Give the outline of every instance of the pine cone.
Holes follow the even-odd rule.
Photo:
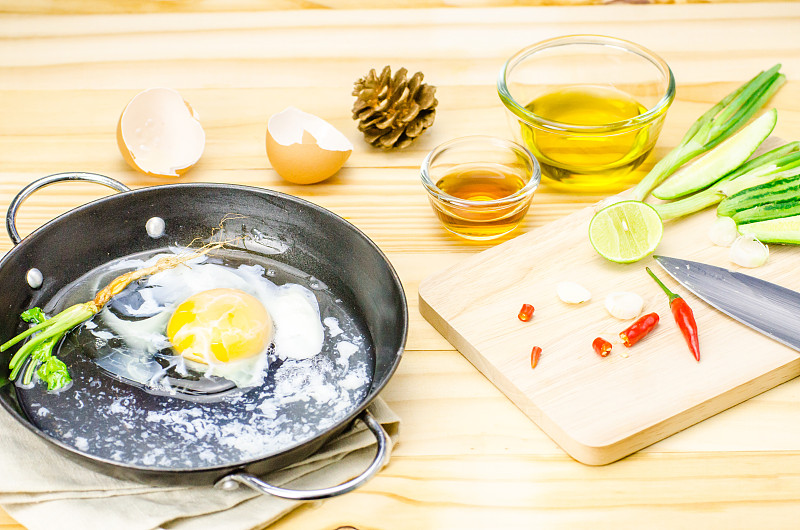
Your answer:
[[[390,148],[405,148],[427,128],[433,124],[435,116],[435,108],[438,102],[435,96],[436,87],[423,83],[423,74],[418,72],[412,76],[410,80],[406,79],[407,70],[401,67],[392,78],[390,66],[386,66],[378,77],[374,68],[364,77],[355,82],[353,93],[357,97],[352,110],[354,119],[358,121],[358,129],[364,133],[366,141],[375,147]]]

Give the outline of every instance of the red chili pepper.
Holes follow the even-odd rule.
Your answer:
[[[668,289],[647,266],[646,270],[649,274],[658,284],[669,297],[669,305],[675,320],[691,352],[696,360],[700,361],[699,340],[697,326],[693,313],[687,302],[679,295]]]
[[[592,345],[595,352],[602,357],[606,357],[610,352],[612,348],[612,344],[606,340],[601,337],[597,337],[593,342]]]
[[[542,348],[537,346],[532,347],[531,356],[531,367],[532,369],[536,368],[537,365],[541,356],[542,350]]]
[[[529,321],[532,317],[534,312],[534,307],[529,304],[523,304],[518,315],[519,320],[525,322]]]
[[[631,347],[649,333],[656,326],[659,321],[659,317],[657,313],[651,313],[643,316],[622,332],[619,335],[626,347]]]

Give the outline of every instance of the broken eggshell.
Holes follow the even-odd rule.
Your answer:
[[[205,147],[205,135],[197,114],[178,92],[169,88],[151,88],[138,93],[127,105],[120,116],[117,127],[117,143],[123,157],[132,168],[148,175],[160,177],[178,177],[187,171],[199,161]]]
[[[352,152],[353,146],[345,136],[328,122],[317,116],[302,111],[294,107],[290,107],[272,116],[268,122],[266,136],[266,151],[271,164],[281,177],[290,182],[298,184],[310,184],[319,182],[328,178],[334,174],[341,168]]]

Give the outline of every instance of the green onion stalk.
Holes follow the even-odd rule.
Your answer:
[[[684,164],[699,155],[711,149],[732,135],[748,121],[775,93],[785,81],[785,75],[778,73],[782,65],[778,64],[767,70],[763,71],[728,95],[699,118],[686,133],[679,144],[654,166],[650,172],[637,184],[632,193],[632,200],[643,201],[655,187]]]
[[[710,187],[685,198],[666,203],[652,204],[663,220],[675,219],[704,209],[720,202],[730,193],[722,184],[738,178],[737,182],[749,182],[753,179],[772,178],[779,178],[791,176],[800,164],[800,141],[796,141],[781,146],[748,161],[726,175]]]
[[[22,375],[22,383],[26,385],[31,383],[35,372],[48,386],[48,390],[59,390],[66,386],[71,380],[67,369],[63,362],[52,354],[55,345],[72,329],[91,318],[101,310],[113,297],[121,292],[131,283],[147,276],[176,267],[190,260],[223,246],[225,242],[207,244],[193,253],[162,257],[153,266],[128,272],[112,280],[108,285],[98,292],[94,300],[74,305],[47,319],[39,308],[32,308],[22,313],[22,319],[36,324],[0,346],[0,352],[5,351],[26,338],[31,337],[11,358],[9,364],[10,373],[9,380],[15,381]]]

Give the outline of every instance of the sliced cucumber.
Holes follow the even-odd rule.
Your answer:
[[[737,179],[725,182],[720,185],[717,190],[725,196],[729,197],[744,190],[752,188],[778,180],[786,179],[800,175],[800,167],[794,167],[789,169],[772,170],[758,174],[758,171],[754,171],[746,175],[743,175]]]
[[[701,158],[678,171],[654,190],[653,195],[658,198],[666,200],[678,198],[708,187],[744,163],[773,130],[777,121],[777,109],[772,109],[720,144]]]
[[[734,180],[748,178],[753,175],[759,175],[767,173],[778,173],[784,165],[789,165],[796,162],[800,165],[800,141],[795,141],[779,147],[749,160],[733,171],[727,174],[714,185],[699,192],[675,201],[658,203],[653,205],[664,221],[687,215],[718,203],[727,196],[721,191],[724,186]]]
[[[737,212],[732,216],[737,225],[784,217],[790,217],[796,215],[800,215],[800,203],[795,198],[783,201],[767,203]]]
[[[739,231],[743,234],[748,234],[752,235],[761,242],[768,243],[800,244],[800,215],[793,216],[774,219],[745,224],[739,227]]]
[[[742,190],[722,200],[717,208],[717,214],[721,216],[732,216],[737,213],[759,206],[790,200],[798,201],[800,197],[800,176],[775,180]]]

